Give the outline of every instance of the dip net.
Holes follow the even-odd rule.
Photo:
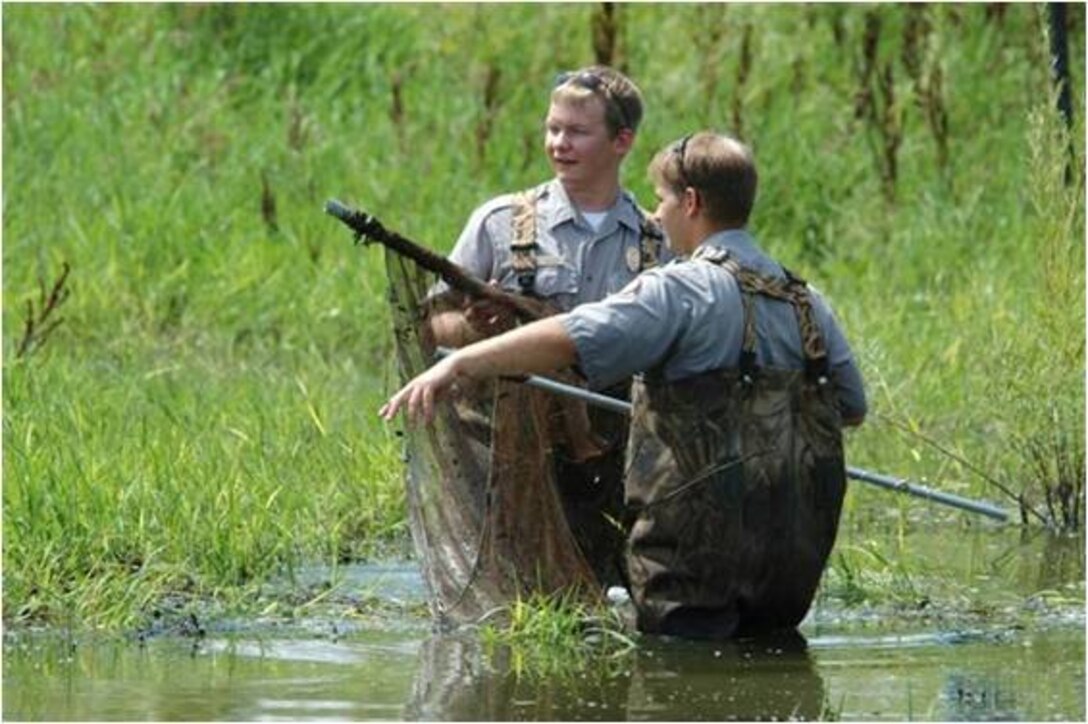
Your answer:
[[[501,613],[509,604],[533,594],[561,594],[588,601],[600,596],[604,584],[573,533],[568,514],[571,502],[565,503],[557,488],[555,440],[559,405],[555,396],[513,381],[500,380],[462,389],[459,398],[438,403],[433,424],[406,426],[406,488],[411,534],[429,592],[430,607],[440,627],[446,628]],[[435,362],[435,343],[426,322],[430,314],[448,307],[449,295],[427,296],[437,279],[411,261],[385,250],[397,360],[402,383],[420,373]]]

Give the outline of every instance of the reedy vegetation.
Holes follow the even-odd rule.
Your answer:
[[[517,678],[544,675],[551,677],[584,677],[591,675],[605,677],[615,674],[614,668],[623,667],[623,659],[637,647],[636,640],[624,633],[625,624],[618,610],[604,605],[587,605],[563,594],[551,596],[535,594],[525,599],[518,599],[509,606],[485,616],[481,630],[481,640],[490,659],[495,662],[506,659],[503,663]]]
[[[1083,520],[1084,293],[1083,114],[1076,115],[1073,185],[1064,183],[1067,139],[1053,111],[1042,6],[632,5],[605,17],[592,5],[333,5],[8,5],[3,8],[4,214],[4,620],[70,621],[78,625],[126,625],[165,590],[234,596],[307,558],[345,561],[406,540],[398,440],[374,412],[395,379],[380,253],[353,249],[339,224],[320,213],[327,196],[355,203],[406,235],[446,251],[473,206],[497,192],[527,187],[547,177],[540,123],[554,72],[594,61],[594,49],[631,73],[645,92],[648,113],[624,180],[647,206],[653,198],[643,169],[657,148],[700,126],[738,132],[755,147],[763,181],[753,228],[766,247],[831,297],[868,379],[873,416],[848,442],[852,464],[931,481],[956,492],[1000,499],[995,481],[1058,525],[1069,518],[1058,489],[1065,480],[1072,519]],[[20,357],[28,304],[59,277],[69,263],[62,323]],[[1083,99],[1083,8],[1070,5],[1074,98]],[[860,506],[908,503],[868,490],[849,495],[846,517]]]

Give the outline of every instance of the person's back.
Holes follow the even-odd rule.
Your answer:
[[[812,296],[803,283],[786,277],[764,276],[739,264],[720,246],[692,264],[718,267],[711,272],[738,281],[740,300],[723,294],[710,309],[714,317],[695,324],[688,340],[680,340],[669,363],[690,363],[701,355],[702,339],[713,334],[722,315],[739,320],[739,339],[721,345],[730,361],[669,380],[655,369],[644,375],[633,390],[634,411],[628,446],[626,502],[639,514],[629,537],[628,564],[641,630],[700,638],[722,638],[796,626],[807,611],[835,537],[845,484],[840,411],[827,356],[825,327],[816,322]],[[767,289],[783,298],[763,299]]]
[[[761,249],[746,229],[731,229],[713,234],[689,257],[645,273],[631,286],[609,299],[607,304],[585,305],[564,322],[569,330],[580,337],[583,354],[579,364],[593,388],[606,388],[616,380],[643,371],[666,382],[737,364],[744,330],[741,290],[734,275],[723,272],[716,260],[726,256],[739,265],[769,279],[786,281],[788,272]],[[804,363],[800,331],[793,308],[784,300],[762,295],[755,298],[756,362],[762,367],[800,369]],[[829,306],[819,293],[811,289],[815,320],[828,336],[830,358],[848,409],[861,404],[856,394],[861,385],[847,344]]]
[[[744,228],[754,198],[755,173],[748,154],[711,134],[700,134],[656,158],[651,170],[662,203],[658,211],[673,248],[690,257],[648,273],[615,298],[576,310],[562,321],[578,348],[578,358],[589,379],[599,385],[632,370],[645,370],[635,384],[625,483],[626,502],[638,515],[629,537],[628,567],[641,631],[716,639],[797,625],[806,612],[834,540],[846,480],[841,435],[844,416],[852,422],[864,415],[864,393],[849,348],[827,305],[815,292],[761,251]]]

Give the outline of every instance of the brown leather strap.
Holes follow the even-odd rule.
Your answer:
[[[512,235],[509,247],[512,255],[512,266],[515,272],[519,286],[524,294],[533,294],[537,266],[536,253],[538,247],[536,237],[537,231],[535,213],[535,197],[531,190],[516,195],[512,221]]]
[[[749,268],[742,266],[727,253],[723,255],[708,255],[701,258],[730,272],[737,281],[742,294],[744,309],[744,334],[742,348],[742,368],[744,358],[754,364],[754,358],[756,341],[754,295],[758,294],[790,303],[793,308],[798,321],[802,343],[802,350],[808,370],[819,375],[826,375],[828,364],[826,342],[817,324],[811,295],[806,282],[800,277],[787,270],[784,278],[764,276]]]
[[[659,265],[658,249],[663,236],[662,232],[650,218],[648,213],[636,204],[636,208],[640,222],[639,226],[640,230],[639,249],[640,254],[639,273]]]

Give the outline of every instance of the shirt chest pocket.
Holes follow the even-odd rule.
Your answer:
[[[533,274],[534,278],[533,291],[536,295],[545,298],[560,297],[566,295],[576,295],[579,288],[579,283],[575,269],[564,260],[556,259],[548,259],[543,263],[538,262]],[[505,290],[516,293],[521,292],[522,288],[519,282],[518,274],[509,260],[501,265],[499,281]]]
[[[606,295],[614,294],[627,286],[637,276],[637,272],[631,272],[625,268],[614,270],[609,276],[604,291]]]

